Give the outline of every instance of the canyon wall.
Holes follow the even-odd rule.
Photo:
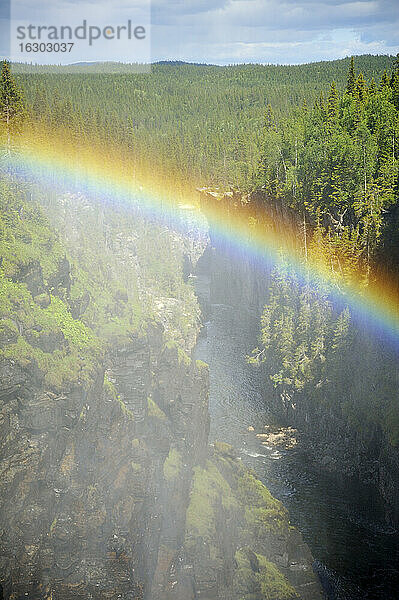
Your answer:
[[[372,423],[350,421],[338,402],[334,405],[326,403],[317,403],[309,397],[299,392],[290,400],[280,395],[270,382],[270,373],[261,365],[256,376],[263,377],[265,409],[281,424],[294,426],[300,431],[302,447],[318,467],[340,476],[345,475],[374,485],[384,502],[387,522],[397,526],[399,522],[399,448],[392,443],[381,427]],[[211,226],[209,233],[210,243],[199,263],[198,268],[209,276],[211,292],[210,302],[220,302],[238,306],[242,310],[250,310],[259,316],[259,334],[262,310],[269,298],[270,277],[273,265],[254,256],[239,245],[229,241],[229,235],[222,238]],[[206,216],[208,206],[217,200],[222,208],[227,229],[231,220],[231,236],[234,240],[234,221],[239,214],[242,222],[257,214],[259,223],[274,223],[275,233],[291,230],[298,232],[292,242],[293,249],[299,240],[303,240],[303,224],[297,214],[282,201],[273,199],[259,191],[253,197],[237,193],[226,193],[203,189],[200,194],[201,209]],[[354,342],[353,353],[361,358],[365,356],[365,349],[370,353],[371,344],[375,345],[368,373],[369,383],[360,377],[358,382],[347,393],[358,397],[359,404],[373,406],[373,380],[377,382],[381,359],[392,366],[392,377],[398,379],[397,357],[393,356],[382,340],[378,343],[364,335],[358,335]],[[258,340],[254,338],[253,347],[258,346]],[[367,332],[367,322],[362,325]]]
[[[240,461],[228,444],[208,445],[208,366],[190,358],[198,329],[198,307],[192,288],[183,281],[181,267],[185,253],[193,265],[202,251],[164,227],[154,231],[128,210],[95,205],[82,195],[68,195],[41,198],[50,222],[41,221],[35,208],[32,218],[25,203],[11,212],[9,220],[21,240],[2,265],[0,304],[3,319],[0,334],[0,505],[0,597],[9,599],[56,600],[92,599],[101,600],[190,600],[287,599],[320,600],[321,590],[312,569],[312,558],[299,533],[290,526],[287,511]],[[27,253],[41,234],[34,258]]]

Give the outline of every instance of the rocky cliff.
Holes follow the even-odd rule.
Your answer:
[[[255,254],[247,251],[244,246],[229,242],[230,236],[221,237],[213,230],[211,217],[209,234],[210,242],[201,259],[200,268],[206,270],[210,275],[211,302],[222,303],[228,298],[230,303],[256,312],[260,315],[268,296],[270,281],[270,274],[273,268],[272,261],[268,262]],[[263,193],[243,194],[236,192],[226,192],[204,188],[199,191],[201,210],[206,217],[209,209],[212,218],[214,204],[216,203],[218,216],[223,215],[224,226],[228,229],[231,223],[231,240],[235,238],[234,223],[247,224],[248,240],[251,240],[252,223],[256,222],[256,226],[272,233],[273,237],[284,239],[284,243],[294,248],[302,237],[301,224],[296,213],[280,201],[264,197]],[[287,239],[287,231],[297,231],[297,238]]]
[[[2,560],[1,571],[4,598],[18,598],[27,595],[32,598],[142,598],[142,590],[149,590],[158,559],[160,541],[168,536],[163,523],[168,526],[172,539],[178,535],[177,523],[184,527],[185,497],[188,493],[191,469],[207,451],[207,370],[179,363],[176,351],[163,346],[162,331],[154,330],[144,338],[136,338],[109,356],[104,385],[104,369],[100,369],[94,383],[87,391],[76,385],[57,394],[47,391],[36,373],[2,360],[2,382],[1,499]],[[173,504],[165,489],[165,477],[176,453],[184,458],[179,479],[183,499],[174,489],[174,494],[183,504]]]
[[[299,430],[301,437],[301,446],[318,467],[340,476],[345,475],[374,485],[385,505],[386,520],[395,525],[399,525],[399,447],[387,435],[380,425],[358,417],[373,406],[373,387],[381,381],[381,364],[385,362],[391,380],[398,381],[397,358],[383,342],[376,342],[366,335],[356,333],[353,343],[353,355],[363,358],[364,366],[352,372],[351,380],[347,382],[346,396],[333,404],[316,402],[310,397],[299,392],[290,400],[278,394],[270,381],[270,373],[261,366],[259,376],[263,377],[265,407],[280,424],[294,426]],[[221,238],[210,228],[210,243],[199,263],[199,269],[210,277],[211,302],[226,302],[254,312],[260,317],[264,306],[268,300],[272,265],[256,260],[254,256],[236,247],[233,254],[226,240]],[[203,189],[200,194],[201,208],[206,216],[208,205],[216,201],[222,205],[227,225],[231,216],[241,215],[241,220],[247,220],[255,215],[260,225],[264,222],[266,227],[274,222],[275,232],[287,230],[297,231],[297,239],[292,240],[292,248],[303,235],[303,226],[297,214],[283,202],[268,197],[260,192],[250,197],[236,192],[226,193]],[[350,403],[359,408],[359,413],[350,415],[345,410],[345,403]],[[254,348],[259,342],[254,338]],[[363,330],[368,331],[366,322]]]
[[[9,188],[1,198],[5,240],[1,279],[0,417],[2,422],[0,441],[0,596],[14,600],[22,598],[61,600],[86,599],[211,600],[322,598],[311,564],[312,559],[298,532],[290,526],[286,510],[237,459],[232,448],[223,444],[208,447],[208,367],[189,358],[198,328],[198,307],[191,287],[183,283],[181,265],[187,249],[183,240],[164,228],[157,233],[126,210],[91,205],[83,196],[41,199],[51,221],[41,218],[39,208],[15,199]],[[191,245],[190,263],[197,257]]]

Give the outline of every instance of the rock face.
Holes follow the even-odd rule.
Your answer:
[[[146,337],[136,339],[110,357],[104,387],[102,370],[91,390],[72,388],[57,396],[44,390],[36,373],[2,362],[1,511],[1,581],[5,598],[97,598],[136,598],[189,600],[199,597],[209,600],[244,598],[321,598],[311,566],[312,559],[298,532],[290,527],[286,511],[236,458],[232,448],[223,444],[207,449],[209,421],[207,400],[208,372],[205,365],[179,361],[177,350],[164,346],[160,329],[152,329]]]
[[[187,498],[192,468],[206,453],[208,426],[206,369],[179,363],[176,351],[163,347],[161,331],[152,331],[146,338],[134,340],[110,358],[107,376],[114,384],[103,387],[104,372],[99,372],[95,385],[88,392],[80,388],[69,389],[59,396],[45,391],[36,374],[3,362],[1,366],[2,381],[1,490],[1,580],[5,597],[58,598],[141,598],[144,590],[149,590],[158,559],[160,541],[178,536],[178,525],[184,530],[184,505],[173,502]],[[180,496],[176,489],[168,491],[163,471],[169,455],[184,455],[183,476],[179,477]]]
[[[231,446],[220,442],[215,442],[209,453],[209,457],[202,465],[195,467],[193,484],[186,519],[186,533],[176,580],[176,588],[181,590],[176,598],[190,600],[199,597],[209,600],[226,599],[236,600],[258,598],[268,598],[278,600],[293,598],[313,599],[322,597],[319,586],[312,569],[312,557],[299,532],[289,525],[287,512],[281,503],[274,499],[262,483],[256,478],[256,474],[244,467]]]
[[[302,446],[313,460],[323,469],[341,476],[357,477],[364,482],[374,484],[385,504],[386,519],[396,527],[399,523],[399,447],[392,445],[380,427],[371,425],[362,428],[350,424],[347,418],[337,406],[317,405],[303,394],[291,402],[277,394],[270,383],[269,374],[263,371],[265,406],[282,425],[294,426],[300,431]],[[210,245],[199,262],[198,268],[210,278],[211,302],[225,302],[250,309],[260,316],[269,295],[271,266],[259,262],[250,254],[235,247],[233,257],[226,240],[222,240],[210,229]],[[283,229],[297,230],[300,237],[302,231],[298,216],[281,202],[259,194],[255,195],[249,203],[256,208],[249,211],[247,199],[240,193],[219,196],[225,216],[225,227],[229,222],[229,216],[239,213],[245,220],[259,208],[259,221],[266,209],[269,221],[276,222],[276,232]],[[201,192],[201,205],[203,212],[207,215],[207,206],[215,200],[209,189]],[[360,345],[355,351],[361,355],[362,349]],[[371,393],[369,389],[359,394]]]
[[[368,484],[372,484],[381,499],[387,523],[396,527],[399,523],[399,452],[397,447],[393,447],[379,427],[370,425],[361,430],[350,425],[340,410],[323,406],[317,406],[309,398],[301,397],[296,403],[287,403],[271,390],[267,393],[268,409],[284,423],[294,425],[301,433],[301,446],[320,468],[330,473],[357,479]]]
[[[82,378],[81,337],[77,337],[75,355],[67,352],[73,336],[88,331],[78,320],[98,300],[84,290],[70,297],[73,282],[69,260],[61,258],[56,276],[45,284],[39,263],[14,275],[14,284],[24,283],[23,309],[12,306],[14,289],[9,286],[10,303],[6,307],[11,317],[0,330],[0,504],[0,598],[42,600],[144,600],[242,600],[320,599],[320,589],[311,567],[312,559],[298,532],[290,527],[286,511],[236,458],[232,448],[223,444],[208,448],[208,365],[191,359],[187,349],[192,348],[198,310],[193,294],[178,288],[180,305],[185,309],[185,338],[178,328],[180,312],[167,309],[173,298],[156,298],[157,284],[143,297],[152,300],[153,314],[164,317],[148,319],[143,327],[118,336],[93,358],[90,378]],[[135,261],[138,285],[145,287],[145,266],[140,270],[134,248],[141,240],[134,230],[119,236],[114,229],[104,237],[110,262],[115,254],[114,269],[131,282],[130,263]],[[42,354],[65,353],[63,365],[75,378],[57,380],[55,384],[45,378],[43,355],[30,349],[40,340]],[[61,297],[70,303],[52,329],[37,337],[33,315],[62,303]],[[85,222],[71,216],[65,203],[66,230],[78,255]],[[113,318],[115,309],[127,302],[127,293],[121,289],[106,308]],[[105,256],[100,225],[94,236],[99,249],[92,255]],[[19,357],[19,348],[28,348],[30,353]],[[35,302],[41,309],[29,312]],[[75,358],[81,360],[81,365],[71,365]],[[35,356],[42,357],[41,369]],[[14,355],[7,351],[14,344]]]
[[[215,233],[211,227],[209,232],[210,244],[200,261],[200,268],[208,271],[211,278],[210,286],[213,303],[224,303],[228,297],[228,303],[246,307],[260,312],[268,298],[270,274],[274,264],[262,260],[254,254],[245,250],[243,246],[235,244],[233,250],[228,243],[228,236],[222,238]],[[296,246],[297,239],[287,240],[286,232],[301,228],[296,213],[278,201],[267,198],[267,220],[265,220],[265,199],[262,194],[252,194],[250,203],[247,197],[239,193],[215,193],[206,188],[200,192],[200,204],[202,212],[207,215],[208,206],[212,207],[216,200],[220,212],[223,216],[225,229],[231,227],[233,240],[235,235],[234,222],[249,223],[252,218],[276,238],[284,236],[285,242]],[[248,230],[252,231],[249,225]]]

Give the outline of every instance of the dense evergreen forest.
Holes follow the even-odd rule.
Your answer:
[[[104,150],[111,144],[125,147],[127,155],[133,155],[136,163],[144,165],[149,163],[160,175],[174,173],[178,180],[188,180],[191,188],[200,185],[235,186],[241,189],[251,189],[255,183],[260,160],[268,104],[272,105],[275,116],[280,120],[289,117],[306,102],[310,108],[321,92],[326,91],[333,78],[339,91],[345,88],[350,59],[295,66],[238,65],[229,67],[163,64],[152,66],[152,74],[138,74],[126,72],[120,74],[82,73],[62,75],[62,67],[55,67],[53,72],[40,73],[41,67],[25,67],[30,73],[15,76],[23,89],[28,110],[35,120],[40,119],[52,128],[66,127],[77,132],[79,138],[97,139]],[[378,81],[385,69],[390,72],[394,57],[364,55],[356,58],[356,66],[366,79]]]
[[[311,260],[329,273],[332,284],[341,291],[350,283],[366,288],[384,274],[394,278],[398,266],[399,60],[391,56],[362,56],[351,59],[289,67],[252,65],[221,67],[207,65],[155,64],[151,74],[133,74],[127,71],[120,74],[80,73],[64,76],[60,67],[47,74],[33,67],[15,77],[24,94],[16,98],[12,123],[20,121],[39,135],[43,124],[55,132],[67,128],[75,138],[77,146],[92,142],[101,147],[105,160],[112,145],[121,148],[135,165],[150,165],[151,170],[188,188],[210,185],[247,192],[247,199],[260,192],[266,209],[269,196],[296,210],[303,222],[303,261]],[[270,297],[262,318],[261,345],[251,360],[267,365],[267,376],[282,396],[291,402],[304,396],[335,405],[356,427],[382,427],[393,445],[399,442],[399,414],[396,398],[397,385],[395,357],[387,354],[385,364],[375,363],[382,350],[353,327],[348,309],[336,315],[329,300],[329,288],[317,289],[298,281],[282,264],[274,274]],[[9,239],[2,267],[5,276],[11,277],[12,258]],[[7,207],[3,220],[18,219],[16,209]],[[363,355],[362,369],[358,369],[357,352]],[[376,390],[371,400],[369,389]],[[165,286],[169,277],[163,274]]]
[[[309,109],[305,104],[299,113],[287,120],[275,118],[269,106],[265,125],[262,158],[255,186],[265,190],[266,196],[277,197],[303,215],[304,230],[303,247],[304,260],[329,273],[330,285],[319,285],[298,281],[294,273],[283,263],[274,271],[269,301],[262,315],[261,346],[254,351],[253,361],[267,364],[266,371],[286,406],[305,401],[310,412],[321,404],[358,430],[366,431],[371,440],[380,426],[395,446],[399,440],[399,410],[397,402],[398,371],[396,353],[388,349],[384,340],[378,340],[367,334],[367,324],[353,324],[347,307],[338,315],[329,299],[332,286],[345,291],[346,285],[356,282],[359,289],[377,285],[383,274],[397,282],[398,251],[399,91],[399,56],[390,72],[384,71],[377,80],[366,80],[352,59],[348,73],[346,86],[340,94],[334,81]],[[390,294],[387,279],[384,293]]]
[[[398,149],[398,64],[393,57],[365,55],[351,59],[289,67],[249,65],[226,67],[186,65],[154,65],[152,74],[76,74],[65,76],[56,73],[19,74],[17,80],[24,91],[27,121],[39,137],[43,122],[52,132],[63,128],[74,133],[76,146],[95,141],[105,157],[113,145],[122,149],[127,161],[157,173],[160,180],[170,178],[192,190],[195,186],[211,185],[248,191],[260,189],[303,212],[313,227],[328,228],[330,239],[322,242],[324,258],[333,262],[337,277],[361,279],[367,286],[371,261],[379,255],[385,266],[387,256],[393,266],[399,260],[394,250],[397,246],[395,195]]]

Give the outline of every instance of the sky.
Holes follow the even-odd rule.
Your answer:
[[[361,1],[333,0],[318,1],[310,0],[154,0],[149,4],[144,0],[33,0],[12,0],[12,7],[17,7],[18,16],[32,22],[50,23],[51,15],[62,14],[63,23],[68,23],[69,17],[76,22],[84,18],[94,23],[98,20],[103,22],[117,23],[132,17],[134,24],[143,19],[147,8],[151,13],[151,60],[180,60],[221,64],[249,62],[292,64],[322,60],[329,60],[357,54],[395,54],[399,52],[399,0],[365,0]],[[118,47],[113,43],[99,43],[85,49],[80,59],[94,60],[117,59],[130,61],[131,57],[126,54],[126,42]],[[7,54],[7,48],[5,32],[8,0],[0,0],[0,20],[3,24],[3,33],[0,32],[0,54]]]

